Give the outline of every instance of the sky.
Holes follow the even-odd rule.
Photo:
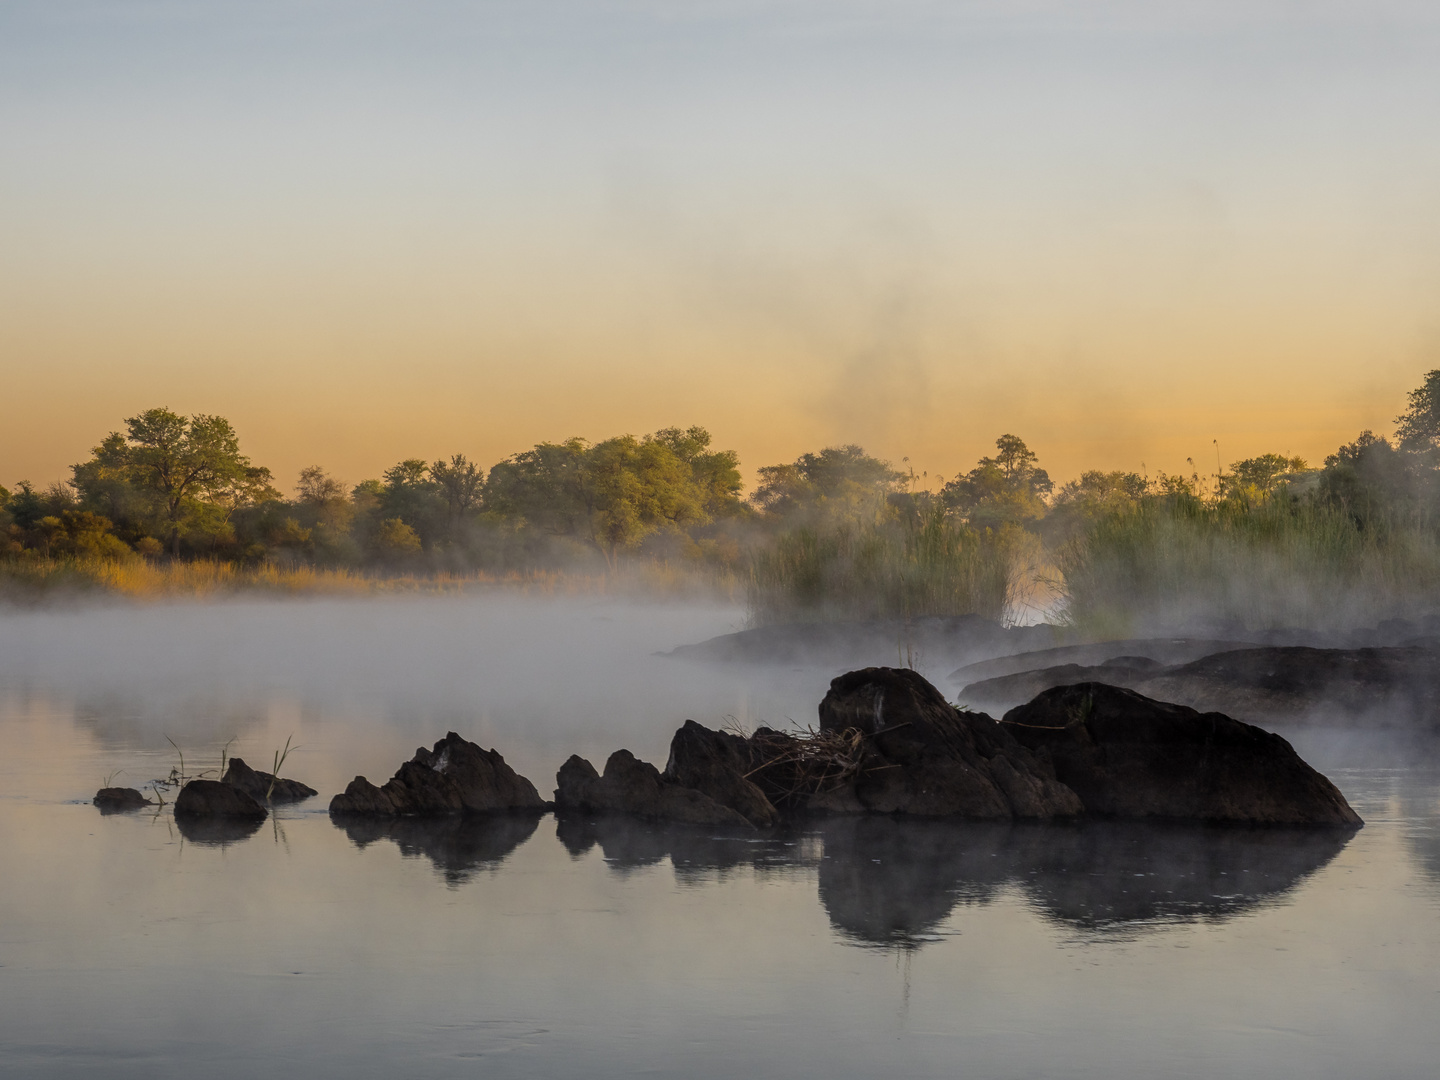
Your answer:
[[[123,418],[155,405],[230,418],[247,453],[286,486],[315,462],[353,484],[403,458],[465,454],[487,465],[537,442],[702,424],[753,469],[851,441],[933,479],[967,469],[1005,432],[1023,436],[1058,480],[1088,468],[1182,471],[1275,450],[1317,461],[1366,427],[1385,431],[1440,356],[1440,6],[1421,2],[757,0],[537,0],[460,3],[453,0],[5,0],[0,5],[0,483],[57,481]]]

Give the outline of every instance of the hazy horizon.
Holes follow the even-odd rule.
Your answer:
[[[58,480],[124,417],[155,405],[230,417],[251,456],[285,483],[316,461],[353,484],[402,458],[464,454],[488,464],[540,441],[703,424],[752,471],[840,441],[945,476],[969,467],[1004,431],[1022,435],[1057,479],[1088,469],[1205,470],[1217,439],[1225,462],[1272,450],[1317,461],[1365,427],[1386,431],[1423,371],[1440,366],[1439,247],[1440,18],[1426,5],[695,3],[38,3],[25,0],[0,12],[0,358],[7,407],[0,431],[0,482]]]

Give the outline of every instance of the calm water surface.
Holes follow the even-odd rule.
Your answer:
[[[846,820],[764,838],[552,818],[336,828],[323,805],[357,771],[381,782],[416,746],[454,730],[500,750],[544,791],[571,751],[598,761],[619,745],[662,763],[671,732],[687,716],[712,724],[809,721],[832,671],[709,668],[656,657],[654,651],[736,627],[737,611],[604,602],[477,599],[10,612],[0,618],[0,1074],[7,1077],[156,1076],[186,1069],[214,1076],[775,1077],[1432,1077],[1440,1062],[1440,755],[1426,743],[1325,731],[1287,732],[1302,753],[1332,776],[1368,823],[1356,834],[1104,826],[1022,827]],[[87,801],[109,774],[134,787],[171,770],[178,742],[192,771],[217,765],[224,744],[259,768],[291,733],[301,745],[285,770],[323,793],[252,830],[186,833],[166,811],[102,817]],[[932,677],[956,665],[937,656]]]

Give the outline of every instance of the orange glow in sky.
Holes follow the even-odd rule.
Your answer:
[[[1367,426],[1385,432],[1424,372],[1440,365],[1440,20],[1426,5],[1086,4],[715,2],[677,5],[540,1],[532,5],[195,3],[95,5],[74,0],[23,0],[0,13],[0,482],[57,480],[124,417],[154,405],[229,416],[249,454],[288,486],[301,466],[319,462],[352,484],[403,458],[464,453],[487,464],[538,441],[703,424],[752,469],[844,441],[937,475],[968,468],[1005,431],[1024,436],[1058,480],[1087,468],[1186,469],[1271,450],[1318,460]]]

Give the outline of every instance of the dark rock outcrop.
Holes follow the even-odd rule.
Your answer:
[[[516,773],[496,750],[484,750],[451,731],[430,750],[419,748],[411,761],[404,763],[392,778],[379,788],[358,775],[342,794],[334,796],[329,807],[330,814],[389,816],[413,815],[432,816],[503,811],[543,812],[548,806],[528,779]]]
[[[268,791],[270,803],[296,802],[319,794],[316,790],[296,780],[284,778],[275,778],[269,773],[254,770],[238,757],[230,759],[222,781],[243,791],[259,802],[266,801]],[[275,784],[271,792],[272,779]]]
[[[821,733],[859,732],[864,738],[863,760],[848,783],[859,810],[933,817],[954,816],[975,819],[1046,819],[1083,814],[1082,800],[1056,777],[1048,762],[1030,752],[988,715],[959,711],[922,677],[909,669],[869,668],[836,677],[819,708]],[[779,779],[765,769],[757,775],[762,787]]]
[[[709,662],[736,662],[772,665],[819,664],[828,668],[855,667],[891,660],[904,650],[924,656],[975,660],[1053,646],[1064,640],[1066,630],[1048,625],[1009,627],[977,615],[919,617],[906,620],[877,620],[846,622],[812,622],[763,626],[677,647],[666,656]]]
[[[218,781],[197,779],[189,781],[181,790],[175,801],[174,812],[176,818],[223,818],[263,820],[268,813],[265,807],[239,788]]]
[[[1094,682],[1055,688],[1006,713],[1001,723],[1013,738],[1053,765],[1055,776],[1077,794],[1090,814],[1124,818],[1163,818],[1238,824],[1357,826],[1362,821],[1331,782],[1303,761],[1285,739],[1219,713],[1205,713],[1148,698],[1130,690]]]
[[[1425,646],[1348,649],[1324,649],[1301,647],[1261,648],[1222,652],[1152,674],[1133,685],[1143,693],[1204,710],[1222,711],[1238,717],[1287,721],[1310,719],[1331,722],[1362,717],[1377,724],[1406,723],[1440,726],[1440,651]]]
[[[603,774],[598,774],[590,762],[577,756],[570,757],[558,771],[554,805],[558,814],[569,812],[628,815],[645,819],[699,825],[750,828],[751,824],[742,814],[696,789],[667,778],[652,765],[636,759],[630,751],[621,749],[613,753],[607,761]]]
[[[98,790],[92,801],[104,814],[123,812],[155,805],[136,789],[127,787],[108,787]]]
[[[1261,643],[1253,639],[1233,640],[1182,638],[1134,638],[1060,646],[1011,654],[970,663],[951,672],[947,678],[949,682],[966,686],[1011,675],[1069,666],[1088,668],[1114,663],[1121,659],[1139,658],[1160,667],[1186,663],[1218,652],[1251,647]]]
[[[1417,725],[1440,728],[1440,649],[1413,646],[1340,649],[1301,646],[1230,648],[1181,663],[1161,664],[1136,655],[1114,656],[1098,664],[1075,663],[1040,666],[967,682],[960,694],[960,701],[979,708],[1005,710],[1054,687],[1094,681],[1127,687],[1154,698],[1255,722],[1363,723],[1375,726]],[[974,675],[989,669],[984,665],[973,665],[955,676]]]
[[[753,825],[761,828],[778,823],[780,813],[759,786],[746,777],[759,764],[758,755],[752,742],[740,736],[706,728],[688,719],[673,738],[663,779],[700,791],[714,801],[737,812]]]

